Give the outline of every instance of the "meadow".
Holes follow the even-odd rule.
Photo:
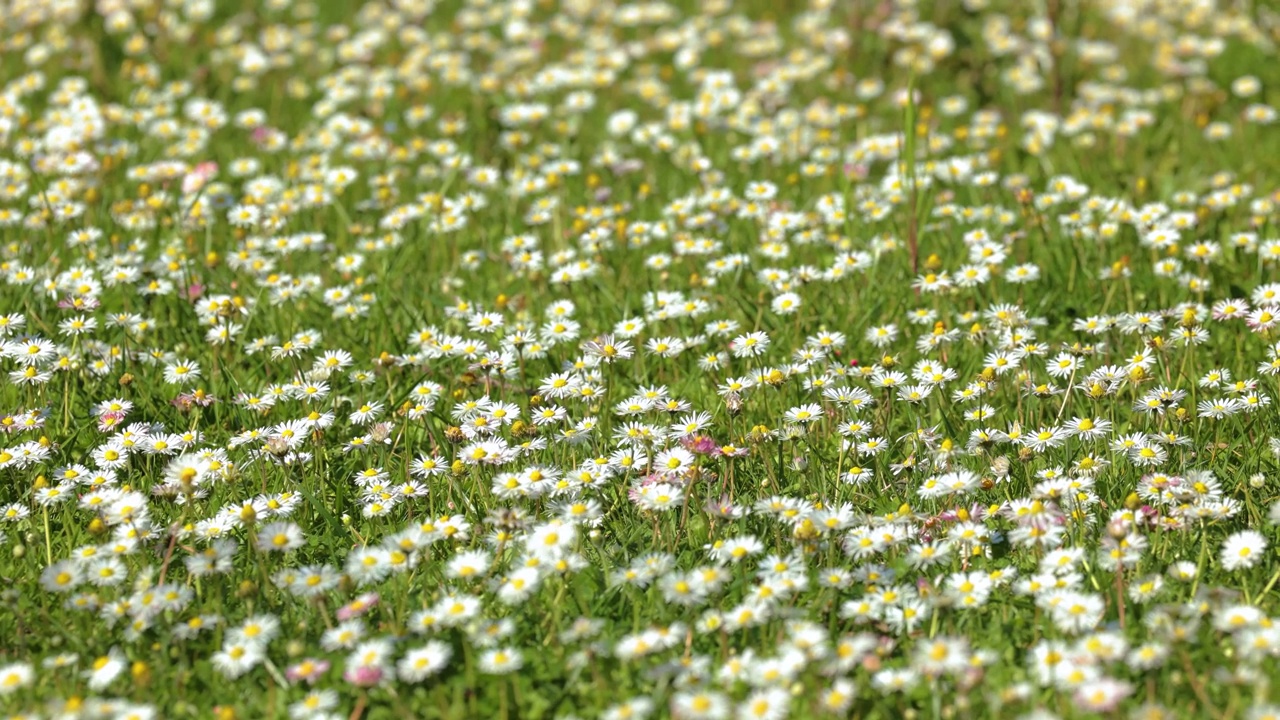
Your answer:
[[[1280,421],[1280,132],[1280,8],[1263,0],[640,0],[8,0],[0,8],[0,595],[0,718],[36,720],[519,718],[630,720],[1084,718],[1280,719]]]

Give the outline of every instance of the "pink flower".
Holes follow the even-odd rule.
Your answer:
[[[640,503],[640,493],[639,491],[647,487],[668,481],[667,477],[661,474],[653,473],[640,478],[637,482],[628,489],[628,497],[631,502],[636,503]]]
[[[1161,515],[1161,511],[1149,505],[1144,505],[1139,508],[1135,514],[1135,522],[1140,525],[1144,525],[1153,528],[1159,524]]]
[[[704,506],[704,510],[710,515],[717,517],[728,519],[740,519],[746,515],[746,509],[740,506],[735,505],[727,496],[723,496],[718,499],[709,499]]]
[[[182,184],[182,192],[185,194],[195,193],[202,189],[206,182],[218,173],[218,166],[217,162],[207,161],[198,164],[188,173],[184,176]]]
[[[308,683],[315,683],[330,667],[330,663],[324,660],[308,658],[287,668],[285,677],[292,682],[306,681]]]
[[[346,621],[353,618],[361,616],[377,605],[380,599],[378,593],[367,593],[360,596],[348,604],[339,609],[336,614],[339,621]]]
[[[970,519],[974,522],[980,522],[984,521],[988,514],[988,507],[979,503],[972,503],[966,510]],[[961,508],[956,508],[946,510],[937,515],[936,519],[948,522],[955,522],[960,520],[961,516],[960,512]]]
[[[185,412],[189,410],[194,406],[207,407],[217,401],[216,397],[198,389],[197,391],[178,395],[175,399],[171,401],[172,405]]]
[[[383,669],[375,665],[359,665],[357,666],[348,668],[344,675],[344,679],[351,684],[362,687],[370,687],[379,683],[383,677]]]
[[[683,438],[681,443],[684,447],[695,454],[716,456],[720,454],[720,449],[718,444],[711,437],[701,436]]]

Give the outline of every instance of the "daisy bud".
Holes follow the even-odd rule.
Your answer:
[[[735,416],[741,413],[743,405],[741,398],[737,393],[731,393],[725,397],[725,401],[726,407],[730,414]]]
[[[264,443],[264,448],[268,453],[277,457],[282,457],[288,453],[290,449],[287,441],[282,437],[277,436],[266,439],[268,440]]]
[[[1004,456],[998,456],[992,460],[991,469],[996,478],[1001,479],[1008,476],[1010,469],[1010,462],[1008,458]]]
[[[1125,538],[1128,534],[1128,523],[1122,519],[1115,519],[1108,523],[1106,529],[1109,536],[1117,540]]]

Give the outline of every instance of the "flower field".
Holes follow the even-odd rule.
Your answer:
[[[0,573],[0,717],[50,720],[499,718],[720,719],[1280,718],[1280,132],[1280,8],[1261,0],[639,0],[8,0],[0,10]]]

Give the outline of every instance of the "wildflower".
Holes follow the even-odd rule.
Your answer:
[[[757,357],[763,354],[770,344],[770,339],[765,333],[757,331],[735,338],[730,345],[730,350],[735,357],[746,358]]]
[[[1080,684],[1075,691],[1074,699],[1078,706],[1090,712],[1107,712],[1113,709],[1126,697],[1132,693],[1132,687],[1127,683],[1107,678],[1099,678],[1092,681]]]
[[[0,668],[0,695],[9,695],[29,685],[33,682],[35,675],[30,665],[23,663],[12,663]]]
[[[113,647],[107,654],[99,657],[94,660],[84,674],[90,688],[96,691],[103,690],[113,683],[124,671],[129,663],[122,652],[117,648]]]
[[[292,682],[299,682],[304,681],[312,685],[329,670],[330,665],[327,661],[311,658],[307,658],[286,668],[286,677]]]
[[[482,672],[493,675],[502,675],[517,671],[523,666],[523,658],[518,650],[511,648],[497,648],[486,652],[479,658],[479,666]]]
[[[1266,540],[1258,531],[1246,530],[1234,533],[1225,540],[1222,546],[1220,559],[1223,568],[1230,571],[1251,568],[1262,560],[1268,544]]]
[[[165,366],[164,373],[164,379],[166,383],[178,385],[185,385],[195,381],[201,377],[201,369],[197,363],[187,360],[179,360]]]
[[[397,673],[399,678],[404,681],[413,683],[422,682],[427,678],[440,672],[448,663],[452,655],[451,647],[442,642],[433,640],[418,648],[409,650],[397,664]]]
[[[675,694],[671,701],[671,712],[674,717],[683,720],[723,720],[729,716],[730,708],[728,699],[722,694],[710,690],[700,692],[683,692]]]

